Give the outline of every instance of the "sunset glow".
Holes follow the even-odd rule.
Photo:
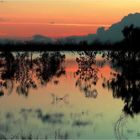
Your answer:
[[[121,20],[122,18],[130,13],[140,12],[140,1],[138,0],[100,0],[33,0],[19,0],[21,1],[15,0],[6,0],[0,3],[0,36],[9,37],[29,37],[35,34],[41,34],[53,37],[57,37],[75,35],[84,35],[88,34],[95,33],[98,27],[103,26],[107,28],[112,24],[117,22]]]

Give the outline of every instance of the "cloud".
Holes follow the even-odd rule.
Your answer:
[[[53,22],[10,22],[10,24],[25,24],[30,25],[28,24],[35,25],[41,25],[56,26],[69,26],[84,27],[100,27],[98,26],[110,27],[110,24],[94,24],[80,23],[59,23],[55,22],[51,21]],[[9,19],[6,20],[8,21],[11,19],[7,20]]]
[[[47,23],[32,23],[28,22],[24,23],[16,23],[12,22],[9,24],[43,24],[51,26],[68,26],[85,27],[89,27],[87,26],[95,27],[99,27],[100,25],[100,28],[98,28],[96,34],[91,34],[84,36],[71,36],[57,39],[62,43],[70,43],[68,42],[78,43],[82,41],[88,41],[86,42],[91,43],[97,40],[98,40],[104,43],[110,41],[112,43],[114,43],[122,40],[123,38],[123,36],[122,31],[125,26],[130,26],[132,24],[137,27],[140,27],[140,13],[133,13],[135,14],[130,14],[126,16],[120,21],[117,23],[111,25],[111,26],[107,24],[87,24],[69,23],[59,23],[52,21],[51,21]],[[39,35],[35,35],[32,37],[32,41],[39,42],[37,43],[42,42],[53,43],[55,39],[50,38],[46,36]],[[1,17],[0,18],[0,22],[4,24],[7,20],[8,21],[12,19],[8,19]],[[108,27],[108,29],[105,28]]]
[[[136,13],[132,14],[128,14],[130,15],[124,17],[121,21],[112,25],[107,29],[104,29],[106,28],[102,26],[98,28],[97,32],[95,33],[97,34],[90,34],[86,36],[74,36],[63,38],[62,40],[64,43],[68,41],[69,40],[73,40],[73,42],[78,43],[81,41],[88,41],[86,42],[91,43],[97,40],[101,41],[102,42],[106,42],[110,41],[112,43],[117,42],[122,40],[123,38],[122,30],[123,30],[125,26],[130,26],[132,24],[137,27],[140,27],[140,13]]]
[[[111,25],[107,24],[85,24],[71,23],[61,23],[49,22],[48,25],[59,26],[74,26],[87,27],[97,27],[101,26],[108,27]]]

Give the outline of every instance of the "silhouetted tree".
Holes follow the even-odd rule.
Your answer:
[[[111,80],[105,81],[107,82],[102,85],[105,87],[107,87],[113,91],[113,97],[116,98],[121,98],[124,102],[124,106],[123,110],[125,114],[133,116],[136,114],[140,113],[140,70],[140,65],[139,67],[140,61],[140,53],[138,52],[126,51],[128,52],[120,51],[118,52],[110,52],[110,58],[112,59],[113,67],[114,68],[119,70],[118,74],[113,74],[113,78]]]
[[[122,32],[125,38],[122,42],[121,44],[124,45],[125,48],[128,49],[133,49],[134,50],[139,48],[140,40],[139,42],[140,38],[140,28],[139,27],[135,27],[132,25],[128,26],[130,27],[127,26],[124,28]]]
[[[132,32],[134,28],[134,25],[131,25],[129,26],[124,27],[123,31],[122,29],[123,36],[124,34],[125,39],[129,40],[131,38]]]

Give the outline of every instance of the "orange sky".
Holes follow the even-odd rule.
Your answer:
[[[67,36],[72,35],[83,35],[96,32],[96,30],[99,26],[103,26],[107,27],[113,23],[118,21],[130,13],[140,12],[140,0],[4,0],[4,2],[0,2],[0,36],[17,37],[27,37],[31,36],[35,34],[41,34],[53,37]]]

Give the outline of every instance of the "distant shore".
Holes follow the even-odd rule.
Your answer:
[[[131,46],[129,47],[128,45],[122,44],[116,44],[110,45],[112,44],[108,44],[100,45],[102,44],[94,45],[82,45],[78,44],[78,45],[71,44],[63,45],[47,44],[13,44],[15,45],[11,44],[7,44],[5,45],[0,45],[0,51],[103,51],[108,50],[112,51],[123,50],[130,51],[128,50],[133,51],[140,51],[140,47],[135,47]]]

